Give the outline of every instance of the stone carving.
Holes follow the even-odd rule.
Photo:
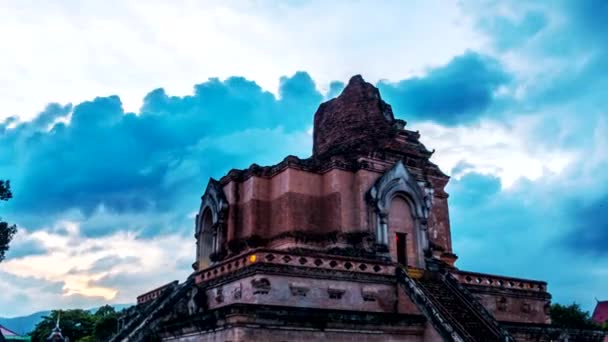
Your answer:
[[[523,302],[521,307],[521,311],[525,313],[530,313],[531,311],[531,307],[530,303],[527,302]]]
[[[496,304],[498,311],[507,311],[507,298],[505,297],[504,297],[497,298],[496,303]]]
[[[298,284],[290,284],[289,286],[292,296],[306,297],[310,289],[307,286]]]
[[[218,303],[222,303],[224,302],[223,287],[217,287],[215,291],[215,301]]]
[[[258,279],[253,279],[251,280],[251,284],[253,289],[253,293],[254,295],[261,294],[268,294],[271,288],[271,284],[269,280],[266,278],[260,278]]]
[[[233,299],[238,300],[242,298],[242,285],[240,282],[237,287],[234,290],[233,288],[232,295]]]
[[[345,292],[345,290],[341,289],[328,288],[327,291],[328,293],[328,297],[331,299],[341,299],[343,296]]]
[[[207,297],[205,291],[200,289],[194,285],[190,291],[190,295],[187,303],[188,315],[194,315],[205,310],[207,307]]]
[[[189,315],[189,310],[188,305],[190,292],[188,295],[177,302],[173,307],[172,314],[170,318],[174,319],[177,318],[181,318]]]
[[[377,294],[375,292],[366,290],[362,290],[361,293],[361,294],[363,301],[369,302],[373,302],[376,301]]]

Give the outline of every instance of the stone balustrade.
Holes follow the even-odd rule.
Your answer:
[[[337,256],[309,256],[298,255],[280,251],[255,250],[236,257],[230,258],[197,273],[195,277],[196,284],[211,280],[249,266],[256,264],[267,264],[282,265],[351,272],[385,275],[394,275],[395,269],[394,265],[379,262],[369,261],[363,261],[359,259]]]
[[[177,285],[178,285],[179,282],[177,280],[172,282],[145,293],[137,297],[137,304],[143,304],[147,302],[155,299],[159,297],[164,291]]]
[[[508,277],[464,271],[457,270],[457,271],[450,272],[462,285],[472,285],[511,289],[518,290],[522,290],[542,292],[546,292],[546,282],[540,281]]]

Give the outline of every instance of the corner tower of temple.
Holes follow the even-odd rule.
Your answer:
[[[353,77],[339,96],[320,105],[314,117],[314,140],[312,156],[306,160],[290,155],[277,165],[264,167],[254,164],[246,170],[232,170],[218,181],[211,180],[203,198],[203,203],[197,219],[198,256],[196,269],[202,269],[223,258],[240,252],[245,248],[255,246],[284,249],[298,248],[331,251],[337,253],[357,253],[363,256],[384,257],[397,261],[400,257],[410,267],[424,267],[424,257],[433,256],[453,265],[456,257],[452,252],[447,196],[444,188],[450,178],[428,159],[433,155],[419,140],[420,134],[404,129],[405,122],[394,118],[391,106],[382,100],[378,89],[358,75]],[[356,235],[364,238],[365,245],[355,245],[347,243]],[[400,247],[406,254],[399,256]]]

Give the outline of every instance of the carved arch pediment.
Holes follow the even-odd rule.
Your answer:
[[[419,183],[403,164],[402,161],[398,161],[392,168],[376,181],[367,194],[368,201],[379,214],[387,214],[390,207],[390,203],[393,197],[398,193],[406,195],[410,200],[409,202],[412,207],[412,213],[419,219],[427,220],[432,204],[432,190],[427,190],[424,186],[424,182]]]
[[[195,238],[199,235],[203,227],[202,220],[204,212],[208,209],[212,216],[212,226],[216,226],[224,222],[228,208],[228,203],[220,183],[216,179],[210,178],[205,191],[201,199],[201,205],[198,213],[196,217],[195,228]]]
[[[417,250],[417,266],[422,268],[425,265],[424,258],[427,253],[429,245],[429,241],[427,228],[428,220],[432,205],[433,192],[432,187],[428,186],[425,182],[419,182],[408,170],[403,164],[402,161],[398,161],[393,167],[378,179],[366,194],[366,198],[370,207],[373,211],[372,215],[376,231],[377,241],[379,244],[388,246],[389,242],[388,237],[388,219],[391,203],[396,196],[401,196],[406,198],[406,202],[409,206],[414,220],[416,236],[415,234]]]

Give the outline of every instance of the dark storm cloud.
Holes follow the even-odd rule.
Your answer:
[[[425,76],[408,79],[394,83],[383,81],[379,82],[378,86],[387,102],[392,104],[395,113],[407,119],[429,120],[448,125],[468,123],[480,117],[493,101],[495,91],[502,85],[508,83],[510,78],[499,62],[492,58],[473,52],[469,52],[453,58],[447,65],[430,70]]]
[[[571,231],[562,238],[561,243],[569,249],[580,255],[588,255],[592,257],[608,257],[608,194],[589,203],[585,203],[581,201],[573,202],[568,203],[567,207],[570,219]]]
[[[74,106],[69,124],[59,123],[47,129],[57,118],[64,117],[70,110],[70,106],[51,105],[33,121],[1,132],[0,145],[11,147],[0,152],[2,176],[11,179],[15,196],[7,205],[15,213],[25,212],[48,215],[77,207],[87,216],[101,205],[111,212],[139,212],[148,210],[167,211],[173,209],[175,197],[183,194],[185,189],[174,186],[179,173],[188,172],[191,190],[201,191],[210,174],[215,176],[232,166],[242,166],[244,160],[255,160],[254,156],[230,150],[231,145],[240,141],[225,141],[224,136],[248,130],[283,127],[285,134],[297,129],[304,131],[311,120],[311,113],[323,96],[315,90],[314,83],[306,72],[298,72],[292,77],[282,77],[279,100],[256,84],[241,77],[233,77],[222,82],[215,78],[195,86],[194,96],[170,97],[161,89],[153,90],[145,97],[141,112],[137,115],[123,112],[121,101],[118,96],[100,97]],[[257,139],[277,139],[277,134],[260,135]],[[214,142],[223,139],[227,144],[214,146]],[[264,153],[274,154],[271,149]],[[235,160],[235,154],[242,158]]]
[[[531,181],[521,180],[509,190],[499,190],[500,182],[493,176],[470,173],[459,179],[452,179],[448,187],[450,206],[450,219],[455,251],[460,257],[458,264],[461,269],[538,279],[548,281],[555,302],[568,303],[575,301],[590,309],[593,302],[593,296],[599,296],[608,283],[593,274],[605,272],[608,259],[606,244],[608,237],[608,215],[606,209],[608,202],[606,197],[591,201],[587,198],[595,191],[600,193],[607,191],[605,187],[599,186],[594,190],[582,187],[575,192],[569,182],[576,171],[571,169],[551,181]]]

